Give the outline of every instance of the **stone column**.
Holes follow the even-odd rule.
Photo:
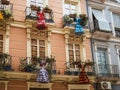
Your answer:
[[[31,28],[27,28],[27,57],[30,57],[28,58],[28,62],[29,64],[29,59],[31,56]]]
[[[9,38],[10,34],[10,24],[7,24],[6,26],[5,39],[5,53],[8,53],[9,55],[9,44],[10,36]]]
[[[86,61],[86,49],[85,45],[86,37],[84,36],[82,37],[83,41],[81,45],[82,49],[81,47],[82,51],[81,49],[82,53],[81,52],[82,56],[81,54],[82,57],[80,58],[84,61]]]
[[[48,49],[48,57],[50,57],[51,53],[51,30],[48,30],[48,47],[47,45]]]

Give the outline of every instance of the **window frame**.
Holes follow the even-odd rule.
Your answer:
[[[81,13],[80,6],[80,1],[77,2],[79,3],[74,4],[71,2],[66,2],[66,0],[63,0],[63,15],[67,15],[66,12],[65,8],[65,4],[68,4],[70,8],[72,4],[73,5],[76,7],[75,11],[76,9],[76,13],[71,13],[71,9],[69,9],[70,11],[69,15],[70,14],[75,14],[79,15]]]
[[[73,61],[77,61],[76,54],[77,56],[76,51],[79,51],[79,57],[81,60],[81,54],[80,56],[81,52],[80,48],[81,50],[80,45],[81,44],[73,43],[75,44],[69,43],[68,44],[68,57],[69,55],[68,59],[69,57],[69,63],[70,61],[70,49],[71,51],[72,49],[73,55]],[[76,50],[75,45],[79,45],[79,49],[77,49]],[[69,47],[69,45],[72,45],[73,48],[71,49]]]
[[[47,5],[48,5],[48,0],[42,0],[43,5],[42,9],[43,8]],[[28,0],[27,0],[26,5],[28,7],[30,7],[31,3],[30,1],[32,0]],[[36,4],[34,5],[39,6],[38,3],[39,0],[34,0],[32,1],[35,1]],[[37,4],[36,2],[37,1]],[[41,7],[41,6],[40,5],[40,7]]]
[[[46,52],[47,52],[46,49],[46,40],[42,39],[35,38],[31,38],[31,57],[34,57],[34,55],[32,55],[32,46],[36,46],[37,50],[36,52],[37,56],[37,57],[41,57],[40,54],[41,49],[40,51],[41,44],[40,46],[40,41],[44,41],[44,46],[41,47],[44,47],[44,54],[45,56],[42,57],[45,57],[46,56]],[[32,44],[32,39],[35,39],[37,41],[36,44]]]

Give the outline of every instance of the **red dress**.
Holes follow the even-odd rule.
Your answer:
[[[37,12],[38,19],[37,23],[37,27],[36,25],[37,29],[42,30],[47,29],[47,28],[44,17],[44,13],[42,12]]]

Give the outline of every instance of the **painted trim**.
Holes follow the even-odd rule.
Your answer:
[[[27,90],[30,90],[30,88],[49,88],[47,89],[52,90],[52,84],[54,83],[46,83],[42,84],[44,83],[31,82],[27,82],[28,88]]]

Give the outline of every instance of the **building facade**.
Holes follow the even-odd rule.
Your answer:
[[[120,74],[119,75],[120,68],[120,64],[119,66],[120,60],[119,50],[120,48],[120,42],[119,38],[120,34],[120,11],[119,13],[120,5],[120,1],[118,0],[89,0],[87,1],[88,5],[89,21],[91,33],[91,40],[92,46],[93,58],[95,63],[96,83],[95,85],[97,89],[96,90],[106,89],[109,90],[119,90],[120,88],[119,78]]]
[[[75,33],[76,27],[75,29],[76,22],[74,22],[74,18],[77,16],[78,18],[80,14],[86,14],[87,12],[86,5],[86,1],[84,0],[13,0],[7,1],[1,0],[0,7],[1,12],[0,13],[0,51],[1,55],[0,64],[0,90],[57,90],[55,89],[62,90],[92,90],[94,89],[92,84],[90,84],[94,82],[94,76],[88,76],[90,83],[86,84],[80,84],[79,81],[79,68],[75,65],[71,65],[72,62],[79,61],[85,62],[90,61],[92,61],[90,37],[91,36],[89,32],[88,26],[84,24],[84,27],[82,27],[82,33],[77,33],[77,36]],[[52,72],[51,79],[49,83],[40,83],[36,82],[36,79],[37,73],[33,67],[37,67],[38,62],[36,65],[35,61],[36,59],[32,61],[33,57],[40,57],[44,60],[46,55],[49,59],[55,57],[56,63],[54,63],[50,72],[54,70],[54,72]],[[92,67],[86,69],[91,75],[92,71]],[[30,65],[34,63],[35,66]],[[77,72],[77,74],[74,73]],[[44,12],[39,12],[42,11]],[[74,16],[69,16],[72,15]]]

